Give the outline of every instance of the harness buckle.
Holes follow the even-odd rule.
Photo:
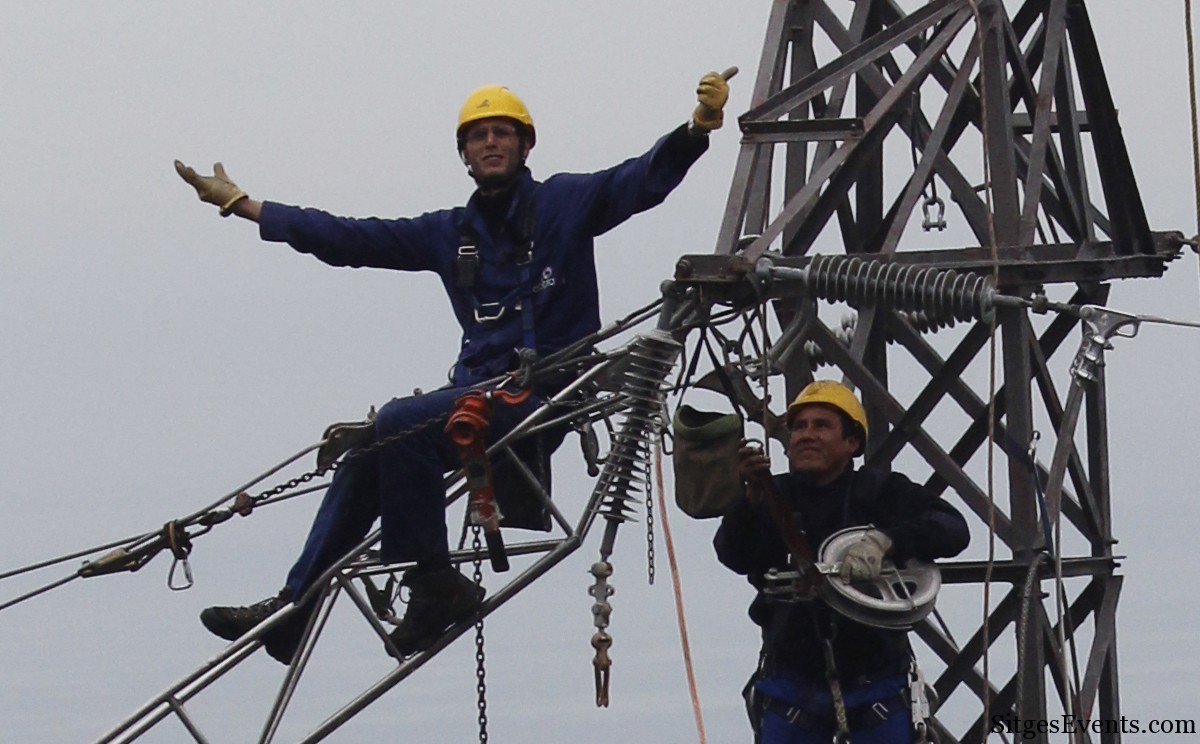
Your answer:
[[[506,306],[500,302],[493,302],[489,303],[481,303],[474,310],[474,320],[479,323],[492,322],[499,320],[504,314],[506,310]]]
[[[477,246],[471,244],[459,245],[455,262],[456,284],[459,288],[468,289],[472,288],[475,283],[479,263]]]

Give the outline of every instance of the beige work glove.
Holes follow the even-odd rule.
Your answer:
[[[723,123],[723,109],[728,99],[729,91],[728,81],[738,70],[734,66],[723,73],[711,72],[704,75],[699,82],[697,89],[697,96],[698,104],[692,115],[692,125],[694,129],[705,133],[720,128]]]
[[[867,531],[858,542],[851,544],[842,560],[839,575],[842,580],[847,582],[870,581],[880,578],[883,558],[894,543],[887,535],[878,530],[871,529]]]
[[[210,176],[203,176],[196,173],[194,169],[175,159],[174,165],[177,172],[183,180],[195,188],[200,200],[219,206],[221,217],[227,217],[236,203],[248,195],[229,179],[220,161],[213,165],[214,175]]]

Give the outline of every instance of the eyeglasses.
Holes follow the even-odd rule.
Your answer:
[[[490,136],[498,140],[506,140],[516,137],[517,131],[515,126],[505,123],[496,123],[494,124],[479,124],[467,131],[464,136],[466,141],[473,144],[484,144]]]

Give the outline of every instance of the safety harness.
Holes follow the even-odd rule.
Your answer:
[[[783,632],[787,617],[801,604],[821,641],[827,682],[833,702],[837,741],[848,741],[852,731],[872,728],[881,724],[894,713],[906,707],[912,707],[914,729],[919,741],[924,741],[927,729],[925,722],[929,715],[928,701],[925,695],[924,682],[914,661],[910,662],[908,695],[900,693],[880,701],[853,707],[846,706],[833,647],[838,627],[836,616],[831,616],[828,623],[822,623],[814,603],[825,577],[816,568],[813,552],[798,517],[775,487],[770,477],[765,475],[756,483],[776,527],[787,548],[800,579],[780,593],[790,595],[781,601],[793,603],[789,610],[775,613],[768,633],[776,638]],[[769,712],[776,714],[795,727],[813,731],[829,724],[825,717],[756,690],[754,684],[767,673],[768,661],[765,648],[758,669],[747,685],[744,694],[756,735],[760,729],[762,716]],[[874,478],[862,479],[861,488],[857,488],[860,472],[856,470],[847,486],[843,509],[842,523],[850,522],[852,503],[856,497],[862,498],[862,490],[874,497],[883,483]]]
[[[814,554],[803,527],[798,523],[797,516],[785,501],[768,474],[760,473],[756,485],[787,548],[791,562],[800,576],[796,601],[804,605],[822,642],[827,680],[830,688],[837,728],[836,735],[837,741],[848,741],[851,729],[850,714],[846,707],[834,655],[831,635],[824,632],[813,603],[825,578],[816,568]],[[763,711],[783,706],[788,709],[785,719],[800,728],[813,728],[811,717],[806,715],[801,719],[802,710],[767,696],[761,696]],[[846,507],[848,512],[850,496],[853,491],[853,479],[847,488]],[[884,719],[869,719],[874,726]]]
[[[482,325],[497,322],[508,313],[517,311],[521,312],[522,348],[537,349],[534,322],[533,286],[533,239],[537,191],[540,187],[536,186],[523,206],[515,241],[514,263],[520,270],[519,284],[499,300],[492,302],[482,302],[476,293],[480,269],[480,260],[478,248],[479,237],[471,226],[464,221],[459,222],[459,244],[455,261],[455,286],[464,291],[470,299],[475,322]]]

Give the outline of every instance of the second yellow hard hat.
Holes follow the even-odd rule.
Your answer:
[[[862,427],[864,437],[867,431],[867,418],[865,410],[853,392],[843,384],[830,380],[817,380],[806,386],[796,397],[787,408],[786,418],[789,427],[796,412],[804,405],[816,403],[823,403],[842,411]]]

